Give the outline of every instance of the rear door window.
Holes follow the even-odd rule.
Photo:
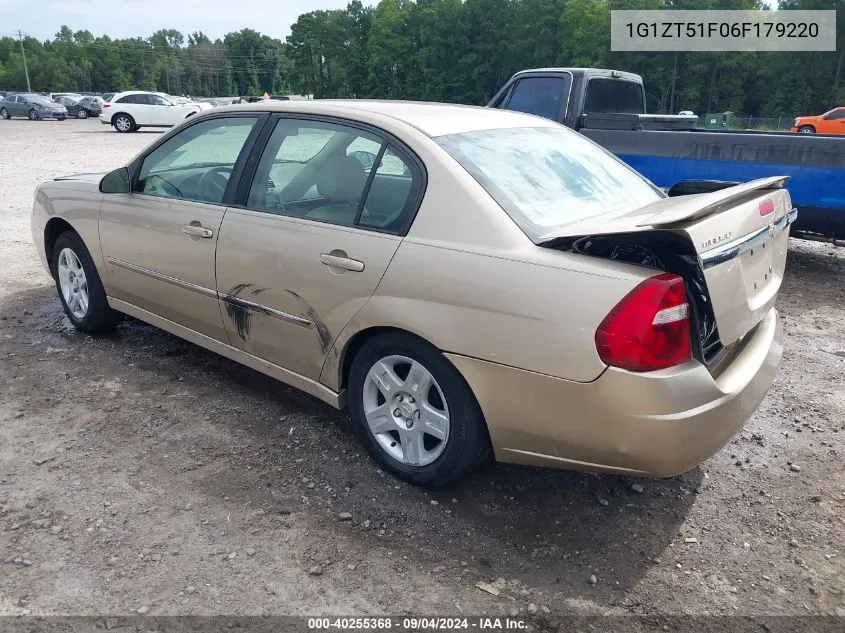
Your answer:
[[[355,225],[362,197],[368,182],[369,169],[365,157],[373,161],[385,142],[380,137],[352,127],[332,123],[307,120],[281,119],[277,123],[260,160],[248,199],[247,207],[278,214],[343,225]]]
[[[566,75],[556,77],[527,77],[519,80],[514,89],[510,99],[505,106],[505,109],[532,114],[557,121],[561,118],[570,87],[570,78]]]
[[[283,118],[278,121],[259,162],[246,207],[271,213],[345,226],[357,226],[372,230],[395,233],[403,231],[416,207],[422,190],[423,178],[410,156],[378,134],[345,124]]]

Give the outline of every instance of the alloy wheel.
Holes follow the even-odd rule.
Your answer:
[[[67,306],[73,316],[82,320],[87,314],[90,300],[86,276],[80,260],[74,251],[69,248],[64,248],[59,255],[57,270],[61,292]]]
[[[449,439],[450,415],[443,391],[429,370],[416,360],[400,355],[390,355],[373,364],[366,377],[363,392],[363,409],[370,432],[388,455],[402,464],[413,466],[425,466],[432,463],[443,453]]]

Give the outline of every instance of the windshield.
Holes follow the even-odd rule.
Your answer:
[[[448,135],[434,139],[465,168],[533,241],[539,242],[570,223],[606,213],[616,214],[635,209],[664,197],[663,193],[642,176],[611,154],[582,135],[562,127],[541,127],[486,130]]]
[[[26,99],[31,103],[41,105],[54,105],[54,102],[49,99],[45,97],[37,96],[31,96]]]

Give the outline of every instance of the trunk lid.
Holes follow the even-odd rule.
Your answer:
[[[544,238],[550,240],[568,237],[604,236],[661,230],[686,236],[696,252],[706,285],[721,342],[725,347],[738,340],[759,323],[773,306],[784,274],[789,228],[798,213],[792,207],[790,196],[783,187],[789,177],[771,177],[708,193],[666,198],[632,211],[590,218],[569,225]]]

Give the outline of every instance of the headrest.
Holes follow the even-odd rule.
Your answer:
[[[365,186],[367,175],[361,162],[352,156],[335,156],[326,160],[317,173],[316,184],[317,190],[321,195],[334,201],[358,202]]]

